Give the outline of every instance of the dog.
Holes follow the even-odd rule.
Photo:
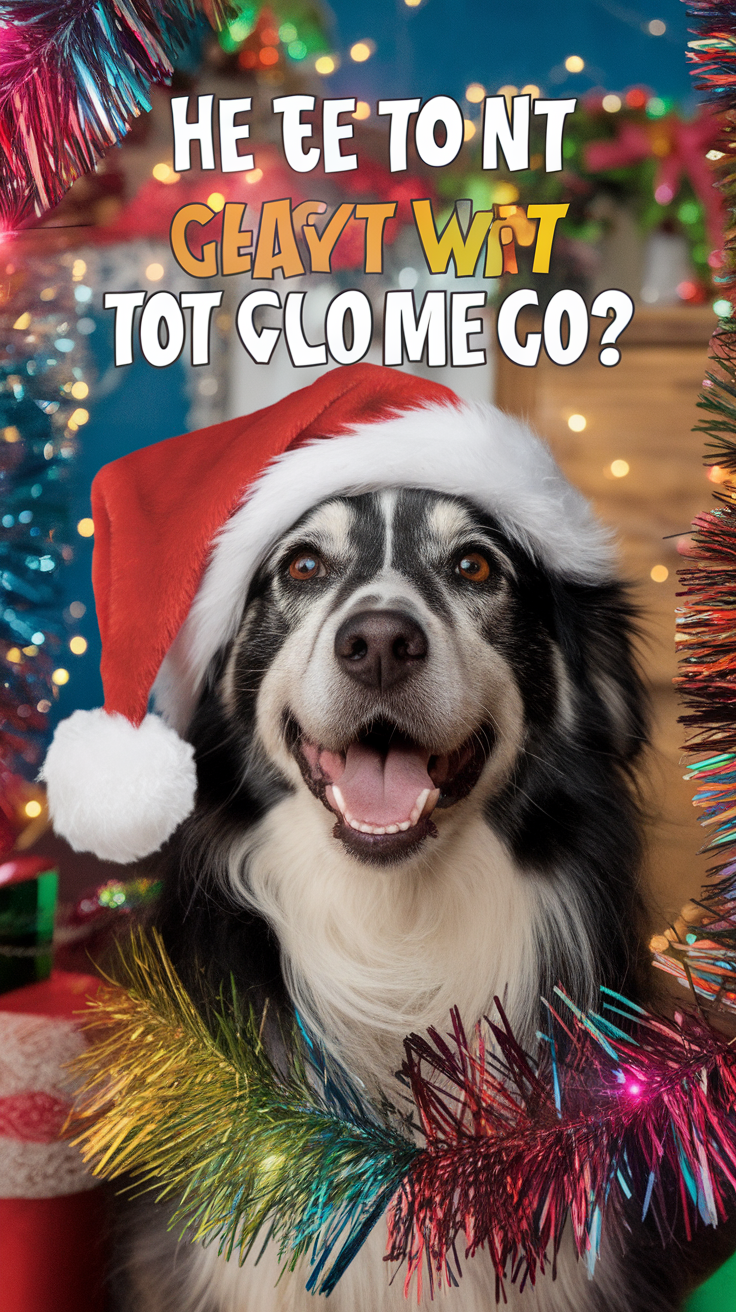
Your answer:
[[[218,657],[188,732],[198,760],[199,805],[169,845],[164,861],[166,894],[158,921],[171,956],[191,990],[198,987],[193,963],[205,963],[213,985],[232,975],[241,994],[259,1008],[296,1009],[312,1032],[374,1095],[391,1094],[407,1033],[445,1025],[452,1005],[470,1022],[491,1012],[498,994],[519,1039],[532,1049],[542,1020],[540,997],[560,981],[580,1006],[592,1005],[600,982],[643,997],[644,915],[639,884],[641,833],[631,773],[646,741],[645,697],[631,650],[632,609],[621,583],[580,586],[555,580],[469,501],[429,491],[398,488],[361,496],[332,498],[314,507],[283,536],[253,582],[237,635]],[[160,1259],[155,1245],[154,1308],[294,1309],[309,1305],[295,1275],[276,1285],[273,1263],[237,1268],[200,1249],[178,1259],[173,1296],[160,1290]],[[356,1260],[330,1300],[340,1308],[373,1312],[402,1302],[400,1284],[391,1285],[375,1241]],[[583,1266],[568,1259],[557,1278],[519,1296],[521,1308],[593,1308]],[[451,1297],[459,1312],[473,1312],[496,1301],[492,1269],[478,1256]],[[152,1261],[150,1234],[137,1251],[137,1307],[144,1308]]]
[[[134,454],[104,471],[93,497],[106,690],[106,712],[78,712],[59,730],[45,767],[57,825],[78,847],[93,843],[64,791],[78,787],[84,769],[96,785],[121,725],[128,762],[148,771],[126,833],[90,807],[83,823],[99,828],[96,851],[129,860],[161,847],[144,868],[164,881],[156,922],[173,963],[196,1003],[232,979],[243,1002],[268,1019],[264,1034],[278,1065],[279,1036],[295,1016],[372,1098],[394,1097],[406,1034],[444,1028],[455,1006],[467,1028],[492,1012],[498,996],[519,1041],[534,1053],[543,1019],[541,998],[559,983],[581,1009],[595,1004],[602,984],[642,1004],[649,999],[646,913],[641,890],[642,820],[635,773],[648,738],[646,697],[634,654],[636,615],[627,589],[611,568],[605,536],[533,434],[491,407],[462,407],[447,389],[368,365],[336,371],[270,410]],[[458,1288],[440,1288],[435,1301],[455,1312],[484,1312],[501,1297],[521,1312],[672,1312],[725,1249],[672,1242],[666,1250],[632,1204],[625,1245],[606,1234],[593,1281],[565,1233],[555,1269],[524,1287],[510,1270],[501,1293],[484,1252],[467,1261]],[[168,1233],[165,1207],[136,1204],[126,1219],[118,1304],[128,1312],[300,1312],[312,1306],[303,1263],[281,1277],[273,1244],[241,1266]],[[403,1287],[385,1262],[379,1224],[330,1295],[335,1312],[390,1312],[404,1304]],[[170,514],[170,469],[181,469],[189,500],[176,514],[175,551],[145,551],[139,535],[157,532],[155,474],[165,472],[161,499]],[[249,442],[272,452],[264,479],[231,494],[234,462],[248,461]],[[147,561],[144,626],[124,582],[130,561]],[[125,627],[137,624],[146,637],[144,675],[137,673]],[[103,734],[97,756],[67,753],[90,729]],[[154,695],[178,739],[144,708],[158,666]],[[172,601],[172,561],[181,579],[204,579]],[[150,807],[160,779],[167,819]],[[164,764],[154,772],[149,753],[164,742]]]

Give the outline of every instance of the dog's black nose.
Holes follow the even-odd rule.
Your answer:
[[[335,639],[335,653],[339,663],[345,672],[358,681],[374,688],[386,690],[404,678],[426,658],[428,649],[427,639],[421,627],[409,616],[399,611],[387,610],[372,610],[359,613],[351,617],[340,626]]]

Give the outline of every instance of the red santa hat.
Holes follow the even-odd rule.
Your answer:
[[[143,448],[101,469],[92,486],[92,509],[95,527],[93,579],[102,644],[103,709],[76,712],[58,726],[43,769],[54,827],[77,850],[89,850],[106,859],[128,863],[158,849],[193,808],[197,788],[192,746],[183,738],[213,657],[237,631],[251,578],[277,539],[311,506],[332,494],[354,495],[395,485],[433,489],[468,498],[492,514],[506,534],[552,571],[585,584],[612,576],[610,536],[594,518],[586,501],[564,478],[547,447],[520,421],[488,405],[463,403],[444,385],[388,368],[363,364],[331,370],[309,386],[260,411]],[[147,713],[151,695],[157,713]]]

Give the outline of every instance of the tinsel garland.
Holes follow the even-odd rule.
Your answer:
[[[149,86],[170,79],[174,59],[192,33],[197,16],[203,11],[218,27],[231,7],[227,0],[0,0],[0,63],[3,72],[0,93],[0,222],[9,229],[55,205],[77,177],[92,170],[103,153],[125,136],[133,119],[150,108]]]
[[[272,1239],[290,1270],[306,1256],[309,1291],[329,1293],[388,1207],[388,1258],[405,1264],[407,1284],[424,1270],[432,1286],[460,1276],[458,1250],[488,1249],[500,1286],[510,1271],[522,1284],[552,1263],[568,1221],[578,1253],[594,1268],[605,1212],[608,1227],[625,1226],[624,1209],[629,1199],[644,1216],[650,1209],[664,1242],[680,1217],[690,1235],[700,1219],[714,1225],[725,1218],[736,1188],[736,1051],[695,1014],[681,1013],[672,1021],[653,1017],[610,990],[602,990],[602,1014],[582,1014],[559,989],[537,1059],[520,1049],[497,1002],[498,1020],[484,1022],[468,1037],[455,1014],[450,1035],[409,1036],[403,1072],[413,1103],[375,1106],[299,1027],[286,1040],[288,1071],[278,1071],[267,1056],[256,1018],[241,1013],[237,999],[212,998],[205,1018],[186,994],[157,937],[136,933],[121,963],[120,982],[103,988],[92,1005],[97,1040],[77,1065],[88,1080],[78,1102],[76,1142],[97,1176],[113,1179],[125,1173],[171,1203],[172,1223],[194,1241],[215,1242],[223,1255],[244,1260],[256,1243]],[[666,1185],[679,1179],[679,1198]]]
[[[29,797],[41,801],[41,790],[35,781],[50,737],[51,714],[63,683],[68,679],[69,642],[76,627],[75,617],[64,610],[63,566],[74,554],[73,490],[72,475],[77,433],[89,416],[89,383],[85,331],[89,326],[86,308],[91,291],[83,282],[85,263],[68,253],[43,257],[15,247],[7,247],[0,268],[0,657],[0,854],[8,849],[37,807],[25,813]]]
[[[706,1003],[725,1011],[736,1012],[736,506],[736,310],[733,303],[736,286],[736,173],[734,166],[736,151],[736,9],[721,0],[697,0],[688,7],[697,37],[689,46],[698,87],[712,107],[723,112],[721,136],[716,144],[723,155],[716,176],[730,214],[719,275],[715,277],[721,299],[731,302],[730,313],[721,317],[710,347],[711,363],[698,404],[707,416],[696,428],[706,436],[705,463],[723,471],[714,509],[698,516],[694,522],[689,566],[680,572],[682,602],[677,611],[677,639],[680,661],[678,684],[687,712],[681,719],[690,734],[685,750],[694,759],[685,776],[696,785],[694,804],[700,808],[710,836],[703,850],[714,860],[700,901],[689,905],[674,926],[654,939],[655,963]]]

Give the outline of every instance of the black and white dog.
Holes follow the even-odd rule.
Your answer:
[[[556,582],[469,501],[430,492],[400,489],[328,500],[308,513],[282,538],[254,582],[238,634],[222,655],[190,727],[199,769],[199,804],[167,851],[167,900],[161,923],[171,952],[193,988],[192,962],[210,962],[215,980],[232,971],[243,994],[298,1009],[315,1034],[374,1091],[391,1089],[406,1033],[444,1025],[453,1004],[469,1019],[490,1013],[494,994],[502,995],[516,1033],[532,1047],[540,1019],[540,995],[560,980],[581,1005],[592,1002],[599,981],[640,995],[641,908],[638,882],[640,839],[629,771],[646,738],[641,688],[630,653],[630,611],[622,588],[614,583],[594,588]],[[274,1289],[274,1265],[239,1271],[200,1251],[185,1276],[202,1294],[177,1306],[261,1312],[309,1305],[291,1278]],[[402,1302],[372,1242],[330,1299],[347,1312],[373,1312]],[[556,1283],[521,1296],[521,1306],[555,1309],[592,1307],[583,1265],[563,1264]],[[480,1257],[468,1267],[452,1302],[462,1312],[488,1307],[495,1299],[493,1274]]]
[[[646,741],[645,699],[632,654],[632,608],[610,565],[604,536],[541,444],[523,426],[491,409],[460,408],[454,399],[368,423],[330,441],[323,401],[305,421],[309,443],[290,451],[232,516],[217,540],[207,573],[157,681],[158,704],[195,751],[197,803],[155,860],[166,885],[158,923],[174,963],[196,998],[203,972],[216,987],[232,975],[243,997],[273,1016],[298,1011],[311,1030],[372,1094],[393,1093],[407,1033],[445,1026],[455,1006],[469,1028],[501,996],[517,1037],[533,1050],[541,1018],[540,998],[559,981],[581,1007],[594,1003],[601,983],[641,1000],[647,993],[640,822],[632,771]],[[313,1305],[301,1270],[278,1279],[275,1255],[238,1267],[205,1248],[175,1243],[149,1214],[135,1229],[128,1264],[130,1312],[302,1312]],[[605,1245],[594,1281],[565,1244],[556,1273],[521,1291],[508,1274],[507,1301],[524,1312],[674,1312],[688,1284],[680,1261],[633,1218],[629,1253]],[[402,1284],[384,1264],[379,1225],[330,1298],[337,1312],[379,1312],[403,1306]],[[482,1253],[466,1263],[460,1287],[436,1295],[457,1312],[486,1312],[497,1300],[493,1269]],[[396,374],[360,366],[358,385],[396,386]],[[256,540],[268,543],[249,572],[237,563]],[[370,447],[371,472],[355,475],[355,454]]]

